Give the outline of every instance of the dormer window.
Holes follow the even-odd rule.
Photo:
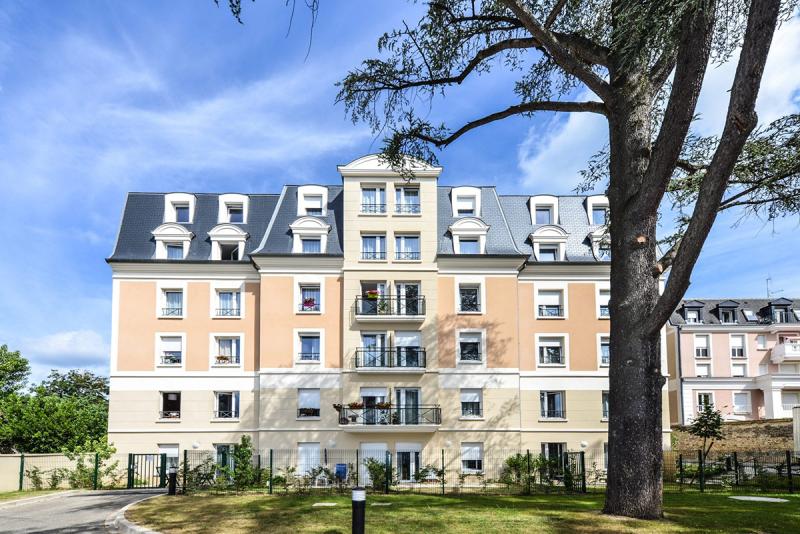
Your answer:
[[[218,200],[218,224],[230,223],[237,224],[247,223],[249,199],[247,195],[232,193],[219,195]]]
[[[547,195],[532,196],[529,200],[529,209],[531,217],[531,223],[534,225],[551,225],[558,224],[559,216],[558,212],[559,205],[559,201],[558,197]]]
[[[607,225],[607,207],[603,206],[595,206],[592,210],[592,225]]]
[[[239,245],[232,243],[220,243],[219,247],[220,253],[220,260],[228,261],[232,261],[240,259],[239,254]]]
[[[212,245],[212,249],[211,260],[236,261],[243,259],[244,251],[247,235],[241,228],[230,224],[223,224],[215,227],[209,233]]]
[[[190,209],[188,203],[175,203],[173,208],[175,213],[175,222],[182,223],[190,223]]]
[[[459,254],[484,254],[486,250],[486,238],[489,228],[482,220],[472,217],[467,217],[457,221],[448,228],[452,236],[454,253]]]
[[[480,217],[481,213],[481,189],[474,187],[456,187],[452,189],[451,196],[453,211],[453,217]]]
[[[187,257],[191,240],[194,235],[182,226],[175,223],[166,223],[153,230],[152,234],[156,244],[155,259],[183,260]]]
[[[293,237],[293,242],[292,253],[318,254],[323,253],[327,250],[327,240],[330,229],[330,225],[317,218],[305,216],[298,219],[289,226]]]
[[[687,324],[698,324],[701,322],[700,318],[700,314],[699,310],[694,309],[690,309],[685,312],[686,313],[685,320]]]
[[[193,218],[195,203],[195,199],[194,195],[187,193],[169,193],[164,196],[164,223],[177,223],[190,224],[193,222]]]
[[[558,261],[558,245],[541,245],[539,249],[538,260],[543,262],[550,261]]]
[[[590,225],[603,226],[608,225],[608,219],[609,201],[605,196],[599,195],[595,195],[587,197],[586,202],[587,214]]]
[[[321,242],[320,238],[301,238],[302,248],[302,253],[307,254],[317,254],[321,253]]]
[[[561,227],[553,225],[546,225],[538,228],[530,237],[536,260],[542,262],[565,261],[566,257],[565,251],[568,234]]]
[[[323,212],[322,207],[322,197],[318,195],[310,195],[305,198],[306,206],[306,214],[313,216],[322,216]]]
[[[704,303],[696,300],[689,300],[684,303],[683,308],[683,317],[686,324],[703,324],[703,311]]]
[[[537,206],[535,210],[535,224],[553,224],[553,208],[550,206]]]
[[[457,209],[457,213],[459,217],[475,216],[476,212],[475,206],[476,204],[476,200],[474,196],[460,196],[456,198]]]
[[[175,260],[180,260],[184,259],[184,250],[183,243],[165,243],[166,251],[166,259]]]
[[[480,248],[479,239],[475,238],[464,238],[459,240],[459,254],[480,254]]]
[[[297,187],[298,213],[296,214],[300,217],[305,215],[319,217],[326,216],[326,210],[328,194],[327,187],[311,185]]]
[[[227,206],[228,222],[233,223],[243,223],[243,206],[239,204],[230,204]]]
[[[788,314],[786,308],[774,308],[773,315],[773,321],[777,323],[784,323],[788,321]]]
[[[736,324],[736,313],[735,309],[720,309],[720,322],[723,324]]]

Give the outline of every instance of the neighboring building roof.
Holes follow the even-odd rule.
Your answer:
[[[154,258],[156,245],[152,232],[164,222],[165,193],[128,193],[116,244],[109,261],[146,261]],[[211,255],[211,242],[208,232],[218,225],[219,194],[196,193],[193,223],[178,223],[194,234],[185,260],[194,261],[210,260]],[[270,194],[249,194],[247,224],[235,224],[249,235],[245,243],[245,260],[259,244],[265,232],[278,200],[278,195]]]
[[[486,242],[485,253],[489,255],[506,255],[519,256],[523,253],[516,247],[494,187],[478,187],[481,191],[481,213],[479,218],[490,227],[486,235]],[[438,232],[439,238],[438,255],[455,255],[453,240],[448,228],[460,218],[453,217],[451,193],[453,187],[438,187],[437,207],[438,211]]]
[[[293,238],[289,226],[299,218],[297,192],[298,186],[294,185],[284,186],[279,205],[276,208],[273,221],[269,224],[269,235],[262,234],[259,238],[262,242],[256,247],[255,254],[292,254]],[[322,186],[328,189],[328,201],[325,217],[317,217],[330,225],[325,254],[343,256],[342,236],[343,186]]]
[[[565,258],[567,262],[588,262],[609,263],[608,261],[598,260],[594,255],[589,234],[603,226],[590,224],[586,208],[586,196],[558,196],[558,226],[568,233],[565,251]],[[511,195],[500,197],[500,202],[511,230],[517,248],[529,257],[529,261],[537,261],[534,255],[530,235],[543,225],[532,224],[529,206],[530,196]]]
[[[687,324],[682,313],[684,307],[701,310],[703,325],[722,325],[718,312],[719,308],[735,309],[737,325],[747,325],[768,324],[773,322],[770,305],[785,306],[792,306],[795,302],[800,309],[800,299],[763,299],[737,298],[733,299],[701,299],[683,300],[670,318],[670,325],[683,325]],[[787,315],[786,323],[793,324],[800,324],[800,320],[792,310]],[[756,320],[748,320],[743,310],[751,310]]]

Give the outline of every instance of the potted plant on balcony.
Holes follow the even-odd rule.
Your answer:
[[[310,298],[307,298],[303,299],[302,306],[304,311],[313,311],[317,309],[316,301],[315,298],[308,297]]]
[[[336,411],[340,413],[343,407],[343,405],[341,404],[335,403],[334,402],[333,407]]]
[[[353,409],[363,409],[364,405],[364,403],[360,401],[353,401],[355,402],[351,402],[348,404],[348,408]]]
[[[216,363],[221,365],[226,364],[230,364],[232,361],[232,357],[229,355],[218,355],[216,358]]]
[[[318,415],[317,410],[313,408],[300,408],[299,411],[299,415],[302,417],[317,417]]]
[[[391,408],[391,402],[377,402],[375,405],[376,408],[381,409],[387,409]]]
[[[365,291],[365,295],[367,299],[372,300],[377,300],[380,294],[378,290],[376,289],[373,289]]]

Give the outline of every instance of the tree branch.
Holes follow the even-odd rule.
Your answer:
[[[669,269],[672,265],[679,249],[681,240],[679,237],[667,252],[663,254],[654,267],[652,271],[653,276],[656,277],[660,276]]]
[[[651,68],[649,74],[650,82],[654,90],[657,90],[664,85],[673,69],[675,68],[677,57],[676,51],[671,50],[664,53]]]
[[[612,92],[608,83],[601,78],[579,60],[563,43],[559,41],[556,35],[543,26],[532,14],[523,1],[517,0],[499,0],[515,14],[532,36],[540,41],[543,47],[563,70],[577,78],[605,102],[609,101],[612,97]]]
[[[510,106],[504,110],[480,118],[466,124],[446,137],[437,137],[417,132],[411,132],[410,135],[441,148],[448,145],[472,129],[515,115],[529,113],[537,111],[578,112],[591,112],[606,115],[607,109],[603,103],[594,101],[578,102],[544,101],[540,102],[533,102]]]
[[[567,0],[558,0],[550,12],[544,24],[544,28],[549,29],[555,22],[562,10],[565,5]]]
[[[645,332],[655,336],[670,317],[689,285],[689,277],[715,219],[731,173],[749,135],[757,124],[757,116],[754,109],[769,49],[771,44],[780,10],[781,0],[751,0],[747,25],[739,60],[731,91],[727,116],[720,142],[703,179],[693,213],[672,266],[672,271],[666,286],[645,324]]]

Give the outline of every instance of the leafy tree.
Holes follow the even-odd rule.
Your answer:
[[[30,373],[30,366],[28,360],[21,356],[20,351],[10,351],[5,344],[0,347],[0,397],[4,397],[12,393],[18,392],[24,388],[28,377]]]
[[[67,397],[84,398],[96,401],[107,401],[109,386],[108,378],[96,375],[88,370],[72,370],[62,373],[52,369],[50,374],[36,389],[37,395],[51,395],[59,397]]]
[[[722,429],[723,420],[720,411],[715,409],[710,405],[704,405],[703,410],[697,414],[687,429],[688,433],[703,440],[702,452],[704,461],[716,440],[723,440],[724,436]]]
[[[255,484],[257,475],[257,471],[254,467],[252,462],[253,458],[253,452],[251,436],[243,435],[239,444],[234,445],[233,460],[233,483],[235,488],[240,491],[249,487]]]
[[[611,337],[609,451],[610,457],[605,512],[643,518],[662,517],[662,388],[665,381],[660,364],[660,331],[687,289],[691,273],[719,210],[737,207],[771,218],[797,209],[800,178],[798,155],[800,120],[794,115],[759,128],[754,106],[776,24],[794,14],[797,0],[668,0],[643,2],[618,0],[431,0],[420,21],[386,33],[378,41],[379,58],[367,59],[342,80],[338,97],[354,121],[368,123],[375,132],[387,132],[382,154],[395,168],[413,178],[409,157],[436,162],[436,153],[472,130],[504,118],[543,111],[599,114],[609,121],[609,149],[590,162],[587,187],[607,179],[606,194],[610,201],[611,295]],[[432,108],[466,79],[486,75],[497,68],[516,73],[515,102],[455,128],[431,122]],[[724,126],[719,136],[701,138],[690,131],[708,63],[727,61],[738,48],[737,69],[729,92],[718,95],[729,103]],[[671,237],[669,251],[660,257],[656,235],[660,206],[671,200],[691,213],[680,218],[679,233]],[[228,0],[235,17],[242,18],[242,0]],[[659,289],[660,278],[668,268],[672,270],[662,293]],[[315,13],[318,1],[306,2]]]

